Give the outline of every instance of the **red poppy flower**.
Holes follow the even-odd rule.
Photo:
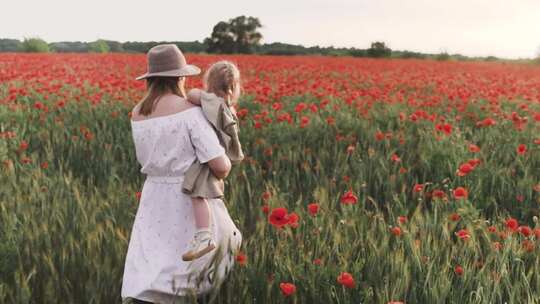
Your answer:
[[[535,247],[535,243],[528,239],[524,239],[522,243],[522,247],[525,251],[530,252],[534,251]]]
[[[297,228],[299,224],[298,222],[299,220],[299,216],[294,212],[293,212],[288,215],[289,220],[288,223],[292,228]]]
[[[295,112],[299,113],[300,112],[307,108],[307,105],[305,103],[301,102],[297,104],[295,108]]]
[[[449,219],[455,222],[460,220],[461,218],[459,214],[455,213],[454,213],[452,214],[451,214],[449,218],[451,218]]]
[[[525,237],[529,237],[532,233],[532,231],[530,227],[528,226],[519,226],[518,229],[519,233]]]
[[[93,139],[94,137],[93,133],[89,131],[85,131],[87,132],[84,132],[84,135],[85,139],[89,141]]]
[[[458,188],[454,189],[453,194],[455,199],[466,199],[468,196],[468,192],[466,188],[460,187],[456,187]]]
[[[316,203],[311,203],[309,204],[308,205],[308,212],[313,216],[317,215],[317,214],[319,210],[319,205]]]
[[[40,165],[42,169],[47,169],[49,166],[48,162],[42,162],[41,165]]]
[[[328,125],[334,125],[335,123],[335,118],[331,116],[327,117],[326,121]]]
[[[269,198],[270,200],[271,194],[269,191],[265,191],[264,193],[263,191],[262,197],[263,201],[267,201]]]
[[[316,265],[320,265],[322,264],[322,260],[319,258],[317,258],[313,260],[313,264]]]
[[[391,233],[395,236],[400,236],[402,233],[402,231],[400,227],[394,226],[396,227],[391,228]]]
[[[296,287],[295,285],[291,283],[286,283],[284,282],[279,284],[282,294],[285,296],[290,296],[296,292]]]
[[[490,118],[485,118],[485,119],[477,123],[477,126],[482,127],[487,127],[491,126],[496,125],[496,121],[494,119]]]
[[[458,265],[456,266],[455,266],[454,270],[455,274],[459,276],[463,275],[464,271],[463,267],[459,265]]]
[[[236,261],[238,264],[242,266],[246,265],[247,261],[247,256],[244,254],[240,252],[236,255]]]
[[[508,218],[510,219],[507,219],[505,224],[508,229],[515,232],[516,230],[517,232],[518,228],[519,225],[517,220],[513,218]]]
[[[379,131],[377,131],[375,135],[375,139],[378,141],[380,141],[384,139],[385,139],[385,134],[383,132]]]
[[[300,119],[300,128],[303,128],[308,125],[310,121],[309,122],[309,117],[305,116],[302,116]]]
[[[477,145],[471,144],[469,146],[469,151],[475,153],[479,152],[480,150],[480,149]]]
[[[282,109],[282,104],[278,102],[276,102],[272,104],[272,106],[273,110],[278,111]]]
[[[284,226],[289,223],[288,213],[287,209],[283,207],[279,207],[272,210],[270,215],[269,218],[269,222],[273,225],[278,228],[280,228]]]
[[[268,214],[269,212],[269,206],[266,204],[261,207],[262,211],[264,214]]]
[[[467,162],[473,169],[481,163],[481,160],[479,159],[471,159]]]
[[[350,273],[346,272],[342,272],[337,278],[337,282],[342,285],[348,288],[354,288],[355,286],[355,281],[353,277]]]
[[[349,190],[342,196],[341,201],[342,204],[356,204],[358,200],[358,199],[353,193],[351,190]]]
[[[525,154],[527,151],[527,146],[524,144],[520,144],[517,148],[517,150],[516,148],[518,154],[521,155]]]
[[[445,197],[446,195],[444,191],[437,189],[432,191],[432,196],[436,198],[441,198],[441,199]]]
[[[405,224],[408,220],[406,216],[399,216],[398,218],[398,222],[401,224]]]
[[[460,165],[456,173],[457,175],[462,177],[467,175],[468,174],[473,171],[474,167],[473,167],[468,163],[463,163],[465,164]]]
[[[420,192],[424,189],[424,185],[422,184],[415,184],[413,188],[413,191],[416,192]]]
[[[466,229],[463,229],[456,232],[456,236],[461,239],[466,241],[467,240],[470,238],[470,234],[469,233]]]
[[[143,192],[138,191],[140,192],[136,192],[135,195],[137,200],[140,200],[142,193]]]
[[[391,159],[392,161],[396,162],[396,163],[401,161],[400,157],[396,154],[392,154]]]
[[[28,144],[27,142],[23,140],[22,142],[21,140],[19,147],[19,151],[23,151],[27,149],[28,148]]]
[[[540,228],[534,228],[533,230],[534,234],[537,239],[540,238]]]

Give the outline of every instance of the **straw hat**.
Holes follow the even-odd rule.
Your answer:
[[[176,44],[163,44],[152,47],[147,54],[147,73],[143,74],[135,79],[139,80],[154,76],[171,77],[192,76],[197,75],[202,71],[197,66],[193,65],[187,64],[184,56]]]

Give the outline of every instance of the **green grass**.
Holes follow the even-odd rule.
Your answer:
[[[216,296],[216,303],[386,303],[393,300],[411,303],[540,303],[540,270],[536,238],[529,237],[535,247],[531,253],[523,248],[525,237],[515,232],[504,239],[497,233],[488,232],[487,227],[494,224],[499,231],[505,231],[504,220],[510,216],[517,218],[521,224],[536,227],[533,217],[539,215],[540,194],[532,189],[540,181],[539,146],[532,143],[539,129],[532,120],[522,132],[514,130],[510,121],[499,120],[494,127],[479,129],[472,120],[457,120],[440,110],[454,126],[453,134],[435,139],[433,123],[424,121],[415,123],[399,121],[399,112],[410,113],[405,105],[390,105],[371,108],[367,117],[361,117],[354,109],[324,110],[319,114],[309,114],[310,124],[299,129],[296,117],[293,125],[275,122],[260,129],[253,128],[254,121],[247,119],[241,124],[241,139],[248,159],[233,170],[226,182],[227,208],[244,236],[242,250],[247,256],[246,266],[237,265]],[[13,131],[18,135],[12,139],[0,139],[0,161],[12,160],[13,165],[2,165],[0,182],[0,303],[119,303],[125,254],[137,206],[136,194],[144,181],[136,161],[126,106],[106,100],[94,107],[84,101],[45,113],[31,108],[37,97],[23,97],[17,102],[31,106],[26,110],[17,112],[0,105],[0,132]],[[301,216],[299,227],[279,229],[271,226],[261,208],[265,202],[270,208],[285,207]],[[424,193],[438,188],[446,192],[448,201],[433,199],[411,191],[415,183],[426,183]],[[479,158],[483,161],[468,177],[455,176],[458,166],[472,158]],[[342,271],[354,275],[357,287],[348,290],[335,280]],[[451,190],[460,185],[470,190],[468,200],[453,200]],[[341,205],[340,198],[349,188],[358,196],[356,205]],[[293,282],[297,288],[295,295],[284,297],[279,288],[280,282]],[[297,102],[319,102],[309,96],[291,97],[285,108],[292,112]],[[312,202],[320,203],[321,209],[316,217],[308,215],[306,205]],[[454,232],[466,228],[472,236],[467,242],[457,238]],[[264,108],[246,100],[241,104],[254,114]],[[391,139],[379,141],[374,138],[378,130],[393,134]],[[521,157],[515,149],[520,143],[527,143],[529,151]],[[469,142],[481,146],[480,154],[468,152]],[[404,233],[395,237],[389,230],[399,225]],[[24,152],[17,152],[22,139],[30,144]],[[336,126],[329,126],[325,120],[328,115],[335,116]],[[401,164],[394,164],[389,157],[394,153],[400,156]],[[408,216],[408,223],[398,225],[397,216]],[[94,134],[93,140],[85,140],[83,129]],[[462,276],[453,273],[458,264],[465,270]],[[267,203],[261,198],[265,190],[272,194]],[[462,218],[456,222],[448,217],[457,212]],[[471,112],[481,116],[486,114],[477,108],[470,108]],[[493,242],[501,242],[502,250],[493,250]],[[21,162],[24,156],[32,158],[28,165]],[[63,117],[64,123],[55,123],[55,117]],[[315,258],[321,259],[322,265],[313,265]],[[354,152],[347,153],[348,145],[354,145]],[[40,168],[42,162],[48,162],[48,169]],[[518,194],[523,196],[523,202],[515,201]],[[517,107],[509,103],[507,112]],[[338,133],[345,139],[336,140]]]

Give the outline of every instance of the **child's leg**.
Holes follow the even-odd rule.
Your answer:
[[[203,198],[198,198],[192,197],[192,201],[194,212],[195,226],[197,230],[205,230],[209,229],[210,225],[210,212],[207,200]]]
[[[192,202],[194,211],[194,219],[196,230],[193,238],[188,248],[188,251],[181,256],[184,261],[189,261],[198,258],[214,249],[216,245],[213,239],[212,232],[210,228],[210,209],[207,200],[203,198],[192,198]]]

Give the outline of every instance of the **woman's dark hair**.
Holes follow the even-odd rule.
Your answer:
[[[184,89],[178,85],[180,77],[150,77],[146,79],[147,89],[147,94],[143,97],[141,105],[139,109],[139,114],[147,116],[152,113],[156,104],[160,97],[165,94],[169,93],[185,98],[186,96]]]

